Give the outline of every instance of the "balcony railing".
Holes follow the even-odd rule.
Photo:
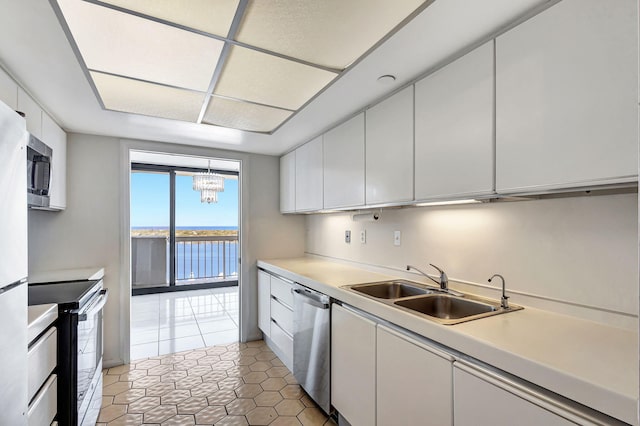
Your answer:
[[[238,236],[200,236],[184,237],[176,237],[175,252],[175,280],[177,285],[217,281],[224,281],[237,279],[238,257]],[[134,288],[159,286],[167,286],[169,282],[169,237],[157,236],[152,237],[132,237],[132,283]]]
[[[237,236],[204,236],[200,237],[176,237],[176,281],[182,280],[205,279],[211,278],[220,279],[226,279],[232,276],[237,278],[238,240]]]

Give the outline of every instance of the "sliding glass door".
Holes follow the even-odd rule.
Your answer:
[[[217,202],[202,201],[201,192],[193,189],[193,176],[208,170],[179,167],[142,164],[133,163],[132,168],[131,184],[132,288],[133,294],[142,294],[191,288],[206,288],[233,285],[237,285],[239,248],[238,239],[238,172],[215,172],[224,177],[224,189],[216,194]]]
[[[226,178],[224,192],[218,193],[218,203],[203,203],[199,192],[192,189],[193,175],[184,172],[176,174],[175,180],[176,206],[175,210],[176,226],[176,280],[186,282],[190,280],[201,281],[211,281],[237,278],[238,241],[237,210],[238,200],[237,179]]]

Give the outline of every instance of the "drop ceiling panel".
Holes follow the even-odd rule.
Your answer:
[[[425,0],[322,0],[280,0],[274,1],[250,0],[236,39],[242,42],[313,63],[333,68],[344,69],[362,55],[397,25],[423,4]]]
[[[164,118],[196,122],[206,94],[197,92],[173,88],[139,81],[95,72],[90,72],[91,76],[104,104],[106,109]]]
[[[238,129],[259,132],[270,132],[290,116],[293,112],[280,109],[238,101],[216,97],[212,97],[204,117],[203,122],[216,125]]]
[[[219,81],[215,89],[216,94],[282,108],[296,110],[312,97],[333,79],[337,74],[327,71],[241,47],[234,46],[231,50]]]
[[[210,38],[97,5],[77,0],[57,0],[60,6],[75,41],[86,64],[89,69],[111,73],[195,90],[206,91],[219,58],[223,42]]]
[[[226,37],[238,6],[239,0],[190,0],[186,1],[168,0],[103,0],[99,2],[110,4],[157,18],[220,36]]]

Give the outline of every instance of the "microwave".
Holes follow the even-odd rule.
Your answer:
[[[29,207],[38,208],[49,208],[49,198],[51,174],[52,149],[47,145],[34,136],[30,134],[27,146],[27,199]]]

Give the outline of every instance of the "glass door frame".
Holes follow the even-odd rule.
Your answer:
[[[153,287],[132,289],[132,295],[139,295],[198,289],[224,287],[229,286],[238,285],[238,280],[233,280],[207,283],[176,285],[176,251],[176,172],[187,172],[196,173],[207,172],[208,169],[179,166],[162,165],[133,162],[130,165],[130,173],[137,172],[167,173],[169,176],[169,214],[169,283],[168,287]],[[239,179],[240,172],[236,171],[209,169],[213,173],[236,176]],[[240,250],[240,231],[238,228],[238,253]],[[239,211],[240,205],[237,206]]]

